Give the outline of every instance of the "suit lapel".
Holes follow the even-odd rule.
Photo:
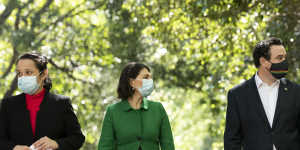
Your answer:
[[[281,79],[281,80],[278,91],[278,96],[276,106],[274,117],[273,121],[272,128],[275,128],[279,118],[281,106],[282,106],[282,102],[284,99],[285,98],[286,98],[288,93],[288,89],[286,81],[285,80],[287,79]]]
[[[18,100],[20,105],[19,104],[20,108],[19,106],[20,114],[19,113],[21,119],[22,118],[24,119],[24,123],[23,127],[26,129],[23,131],[27,132],[23,134],[26,135],[30,135],[26,138],[33,140],[33,136],[32,129],[30,121],[30,114],[28,110],[27,111],[26,101],[25,94],[21,94],[23,95],[20,95],[20,99]],[[22,126],[21,124],[20,126]]]
[[[44,109],[47,109],[47,106],[49,102],[49,93],[47,90],[42,101],[40,105],[40,109],[37,113],[36,122],[36,130],[35,137],[41,137],[41,132],[45,122],[43,121],[45,118],[45,114],[47,110]]]
[[[268,119],[261,100],[256,84],[255,80],[255,76],[253,76],[249,81],[249,96],[251,101],[253,101],[255,110],[258,114],[258,115],[263,123],[267,126],[268,129],[271,129],[271,127],[268,121]]]

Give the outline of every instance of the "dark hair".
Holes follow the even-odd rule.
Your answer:
[[[253,57],[255,65],[257,68],[260,67],[260,63],[259,59],[262,57],[268,60],[270,60],[271,55],[270,52],[270,47],[273,45],[283,45],[283,43],[281,39],[274,37],[272,37],[272,38],[258,42],[255,47],[253,53]]]
[[[44,56],[39,53],[35,52],[27,52],[29,53],[25,53],[18,58],[16,63],[17,63],[22,59],[28,59],[32,60],[35,64],[35,65],[39,71],[40,73],[44,73],[44,72],[47,68],[48,61],[47,57]],[[49,76],[49,74],[44,81],[44,83],[43,87],[47,90],[49,91],[52,87],[52,82]]]
[[[141,70],[145,68],[150,72],[150,68],[144,64],[133,62],[129,63],[128,63],[122,71],[121,74],[119,81],[117,92],[118,92],[118,98],[123,99],[121,100],[126,100],[133,95],[134,91],[133,87],[131,87],[130,83],[130,79],[136,79],[136,78],[139,74]]]

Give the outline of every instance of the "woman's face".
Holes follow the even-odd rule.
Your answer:
[[[150,72],[145,68],[143,68],[140,72],[138,76],[137,75],[136,79],[131,80],[131,83],[130,83],[133,88],[138,89],[136,88],[141,88],[142,86],[142,79],[151,79],[152,77]]]
[[[40,86],[42,82],[46,77],[46,70],[44,73],[40,73],[40,72],[36,66],[34,61],[30,59],[20,59],[17,64],[16,69],[17,67],[16,72],[18,77],[27,76],[35,76],[37,77],[37,81]]]

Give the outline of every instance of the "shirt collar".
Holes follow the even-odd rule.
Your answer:
[[[134,110],[130,105],[128,101],[129,100],[123,100],[122,104],[123,102],[122,109],[125,111],[129,111]],[[141,109],[144,110],[148,110],[149,108],[149,104],[147,103],[149,103],[147,99],[147,97],[146,99],[144,96],[143,101],[141,105]]]
[[[262,81],[258,74],[258,72],[256,72],[255,79],[257,87],[258,88],[260,88],[262,85],[266,84],[267,85],[266,83]],[[276,80],[271,86],[279,85],[280,81],[281,80]]]

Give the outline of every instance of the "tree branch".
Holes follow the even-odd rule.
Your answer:
[[[17,4],[17,0],[9,0],[7,5],[5,9],[1,15],[0,16],[0,26],[1,26],[5,23],[6,19],[10,16],[13,10],[18,6]]]
[[[13,92],[17,89],[18,78],[16,75],[12,82],[10,86],[10,89],[4,94],[4,98],[6,98],[12,96]]]
[[[9,74],[12,68],[15,63],[16,60],[18,56],[18,53],[16,49],[14,47],[13,49],[13,55],[11,59],[10,63],[8,67],[4,73],[1,77],[3,79]]]
[[[49,63],[55,67],[57,69],[62,71],[70,78],[74,80],[79,81],[85,84],[89,84],[95,86],[95,87],[100,89],[100,86],[97,84],[81,79],[75,77],[70,73],[72,69],[67,68],[65,67],[61,67],[56,64],[52,59],[49,59]]]
[[[50,28],[52,26],[56,27],[57,24],[65,19],[70,16],[71,16],[72,12],[77,8],[75,7],[73,8],[63,15],[61,16],[55,21],[47,25],[36,34],[38,35],[44,32]]]
[[[16,15],[16,20],[14,25],[15,29],[15,30],[19,30],[20,19],[21,11],[22,8],[18,8],[18,11]]]
[[[73,13],[75,14],[71,14],[78,8],[79,8],[80,5],[83,5],[81,4],[78,5],[71,9],[63,15],[61,16],[55,21],[50,24],[49,24],[43,29],[38,33],[37,34],[38,36],[41,32],[42,33],[47,30],[52,26],[54,26],[55,27],[58,23],[63,21],[64,20],[69,17],[73,17],[82,13],[86,11],[90,11],[95,10],[101,7],[104,3],[99,3],[99,4],[92,8],[82,10],[78,10],[80,11]]]
[[[9,74],[12,68],[15,63],[16,60],[18,56],[19,55],[17,51],[16,46],[13,46],[13,55],[11,59],[10,63],[8,67],[4,73],[1,77],[3,79]],[[14,24],[15,27],[15,30],[18,31],[19,29],[20,18],[21,8],[20,9],[19,7],[18,12],[16,16],[15,26]]]
[[[52,59],[49,59],[48,62],[55,67],[55,68],[67,73],[68,72],[70,72],[70,69],[65,67],[61,67],[56,64]]]
[[[21,13],[22,9],[23,9],[30,5],[30,4],[34,2],[33,0],[29,0],[27,3],[23,4],[20,6],[19,5],[19,10]],[[19,15],[19,16],[21,19],[25,24],[26,27],[28,25],[28,21],[25,19],[29,16],[24,16],[26,17],[22,16]],[[30,14],[29,12],[28,14]]]
[[[32,19],[31,30],[33,30],[38,23],[39,21],[40,23],[40,18],[42,14],[46,12],[46,11],[50,6],[53,1],[54,0],[47,0],[46,2],[40,10],[36,13]]]
[[[34,2],[34,0],[29,0],[29,1],[18,8],[22,9],[26,7],[30,4]]]

